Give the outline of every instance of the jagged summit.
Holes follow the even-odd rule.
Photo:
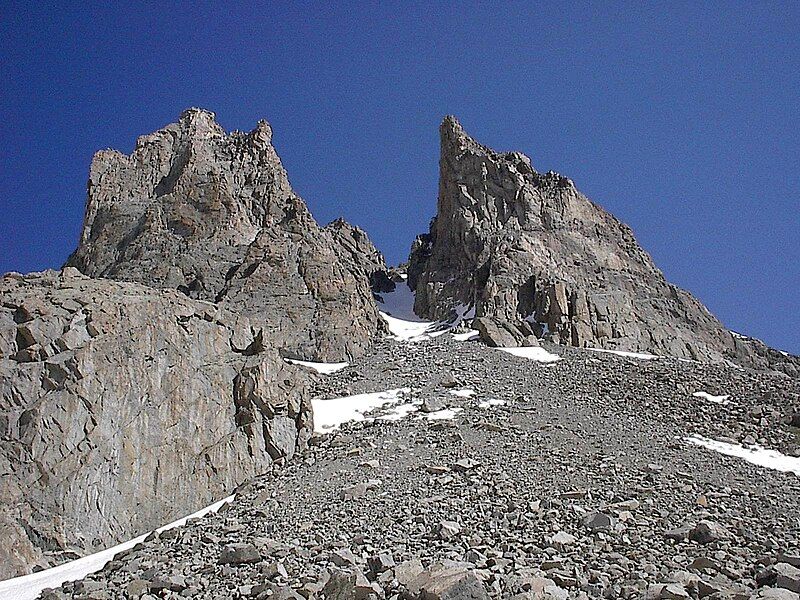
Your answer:
[[[495,151],[479,142],[468,134],[455,115],[446,115],[440,126],[440,132],[441,158],[456,156],[465,151],[469,150],[477,153],[501,157],[511,161],[521,173],[535,173],[530,159],[527,155],[516,151],[501,153]]]
[[[212,111],[198,107],[189,107],[181,112],[179,119],[180,122],[186,121],[190,122],[199,119],[216,122],[216,113]]]
[[[131,155],[105,151],[95,154],[90,171],[85,219],[79,246],[66,262],[90,276],[145,283],[154,287],[178,289],[195,298],[228,304],[263,326],[267,337],[287,354],[310,359],[342,360],[363,352],[381,325],[366,280],[353,271],[338,257],[346,255],[329,230],[320,229],[302,200],[293,191],[278,154],[272,145],[272,128],[262,119],[250,133],[226,133],[209,110],[192,108],[183,112],[178,121],[139,139]]]
[[[730,360],[764,369],[774,363],[790,372],[796,372],[791,360],[759,343],[736,338],[692,295],[668,283],[649,255],[638,245],[631,229],[579,192],[571,180],[554,172],[538,173],[527,156],[518,152],[497,153],[469,136],[456,118],[448,115],[441,123],[440,181],[437,211],[429,232],[419,237],[412,248],[409,266],[409,284],[416,293],[415,312],[430,319],[445,318],[460,306],[474,306],[479,326],[505,330],[511,343],[530,343],[542,337],[562,344],[648,352],[704,361]]]

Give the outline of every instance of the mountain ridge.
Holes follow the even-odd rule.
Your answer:
[[[483,327],[504,332],[503,345],[520,345],[544,337],[563,344],[659,353],[694,360],[728,360],[756,368],[776,368],[796,376],[799,362],[756,341],[746,341],[733,335],[691,294],[669,283],[648,254],[637,242],[630,228],[577,190],[572,180],[554,172],[537,173],[528,157],[519,152],[496,152],[469,136],[455,117],[447,115],[440,126],[440,179],[437,211],[428,233],[416,238],[409,261],[409,285],[417,292],[416,312],[424,317],[445,318],[456,305],[472,305]]]
[[[406,285],[402,269],[389,269],[364,230],[338,219],[321,228],[292,187],[272,142],[272,129],[264,119],[250,132],[224,132],[211,111],[189,109],[174,123],[140,138],[130,155],[102,149],[91,162],[84,226],[78,246],[60,272],[3,275],[0,285],[0,458],[0,529],[8,541],[2,576],[47,566],[123,539],[193,511],[264,471],[282,468],[313,440],[312,393],[326,392],[316,373],[286,364],[287,359],[333,362],[364,361],[374,382],[415,376],[397,365],[390,371],[370,361],[389,331],[373,297]],[[796,394],[776,397],[776,379],[796,376],[800,359],[727,331],[699,301],[668,282],[626,225],[581,194],[570,179],[553,172],[538,173],[522,152],[495,152],[469,136],[454,117],[445,117],[441,127],[439,206],[429,232],[414,241],[406,272],[417,314],[434,320],[437,334],[470,324],[488,346],[552,346],[661,354],[687,360],[750,368],[753,385],[770,393],[768,423],[795,422]],[[461,320],[471,307],[475,319],[458,326],[451,319],[455,308]],[[398,356],[416,360],[415,351],[389,345]],[[364,375],[353,369],[347,374],[355,385]],[[758,438],[789,444],[782,435]],[[148,499],[147,510],[137,510],[141,497]]]

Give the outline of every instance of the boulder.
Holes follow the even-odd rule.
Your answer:
[[[407,587],[413,581],[424,571],[424,567],[419,559],[411,559],[398,564],[394,569],[394,576],[400,585]]]
[[[476,317],[472,323],[472,327],[479,332],[479,339],[491,347],[518,347],[522,344],[523,338],[520,333],[507,323],[499,320],[485,317]]]
[[[483,583],[472,570],[463,564],[450,561],[445,561],[433,565],[421,573],[406,586],[410,597],[420,600],[488,600],[489,596]]]
[[[774,566],[774,570],[777,576],[776,579],[776,587],[787,589],[793,592],[800,594],[800,568],[794,566],[788,563],[779,563]]]
[[[708,520],[701,520],[689,532],[689,539],[703,545],[713,543],[730,537],[730,534],[723,526],[716,522]]]
[[[583,526],[592,531],[600,532],[601,531],[607,531],[613,528],[615,524],[614,518],[604,513],[598,512],[592,512],[584,516],[582,520]]]

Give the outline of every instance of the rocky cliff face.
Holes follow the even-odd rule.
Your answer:
[[[265,346],[259,329],[243,317],[207,302],[188,298],[184,293],[85,277],[71,267],[58,274],[7,275],[0,279],[0,534],[0,579],[24,573],[35,565],[46,565],[98,550],[181,517],[229,494],[236,485],[268,470],[274,462],[289,458],[306,442],[313,428],[305,376],[279,358],[276,351]]]
[[[368,282],[339,258],[345,252],[339,247],[336,234],[329,228],[320,228],[290,185],[285,171],[271,141],[273,131],[264,120],[250,133],[234,132],[228,135],[217,123],[213,113],[191,108],[183,113],[178,122],[139,139],[130,157],[109,149],[96,154],[91,165],[85,221],[79,246],[67,262],[87,275],[141,283],[155,287],[179,290],[190,297],[214,302],[244,315],[263,328],[265,338],[291,357],[324,360],[345,360],[364,351],[382,323],[372,303]]]
[[[470,138],[455,118],[447,116],[440,127],[441,147],[438,211],[428,234],[420,236],[413,245],[409,267],[409,283],[416,292],[416,313],[431,318],[446,318],[458,305],[474,306],[479,327],[503,331],[521,344],[543,337],[561,344],[647,352],[706,361],[734,360],[747,366],[780,368],[793,375],[800,363],[757,342],[732,335],[697,299],[667,282],[648,254],[638,245],[630,229],[578,191],[572,181],[553,172],[542,174],[534,169],[529,158],[519,152],[497,153]]]
[[[325,227],[326,231],[331,234],[336,242],[335,247],[340,260],[346,265],[348,271],[359,275],[362,280],[368,281],[373,292],[378,291],[385,287],[389,281],[389,272],[383,256],[372,243],[365,231],[348,223],[342,219],[337,219]]]

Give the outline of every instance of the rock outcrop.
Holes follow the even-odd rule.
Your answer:
[[[0,279],[0,540],[0,579],[108,547],[194,511],[229,494],[237,485],[269,469],[273,462],[288,459],[305,444],[313,428],[305,374],[282,360],[262,339],[261,330],[245,318],[209,302],[192,299],[180,292],[86,277],[69,266],[61,273],[47,272],[25,276],[10,274]]]
[[[705,361],[731,360],[746,366],[781,369],[796,375],[800,362],[755,341],[731,334],[695,297],[667,282],[648,254],[637,243],[631,229],[580,193],[571,180],[552,172],[538,173],[528,157],[518,152],[497,153],[470,138],[455,118],[446,116],[440,128],[441,146],[438,210],[429,232],[415,240],[409,263],[409,284],[416,293],[415,309],[418,315],[434,319],[447,318],[457,307],[474,306],[476,318],[488,317],[498,326],[511,323],[521,337],[545,338],[566,345],[649,352]]]
[[[382,255],[373,244],[366,233],[360,228],[352,225],[341,219],[337,219],[326,226],[324,229],[331,234],[336,242],[335,246],[340,259],[346,266],[348,271],[359,275],[362,280],[368,281],[373,292],[382,290],[391,281],[389,277],[389,270]]]
[[[139,139],[131,156],[110,149],[96,153],[91,166],[85,220],[79,246],[67,262],[87,275],[142,283],[153,287],[176,289],[193,298],[211,301],[244,315],[263,328],[265,338],[291,357],[321,360],[345,360],[364,352],[382,323],[371,300],[369,283],[339,258],[348,252],[338,247],[336,228],[320,228],[303,202],[292,189],[272,142],[272,131],[268,123],[261,120],[253,131],[226,133],[216,121],[213,113],[191,108],[183,113],[178,122]]]

